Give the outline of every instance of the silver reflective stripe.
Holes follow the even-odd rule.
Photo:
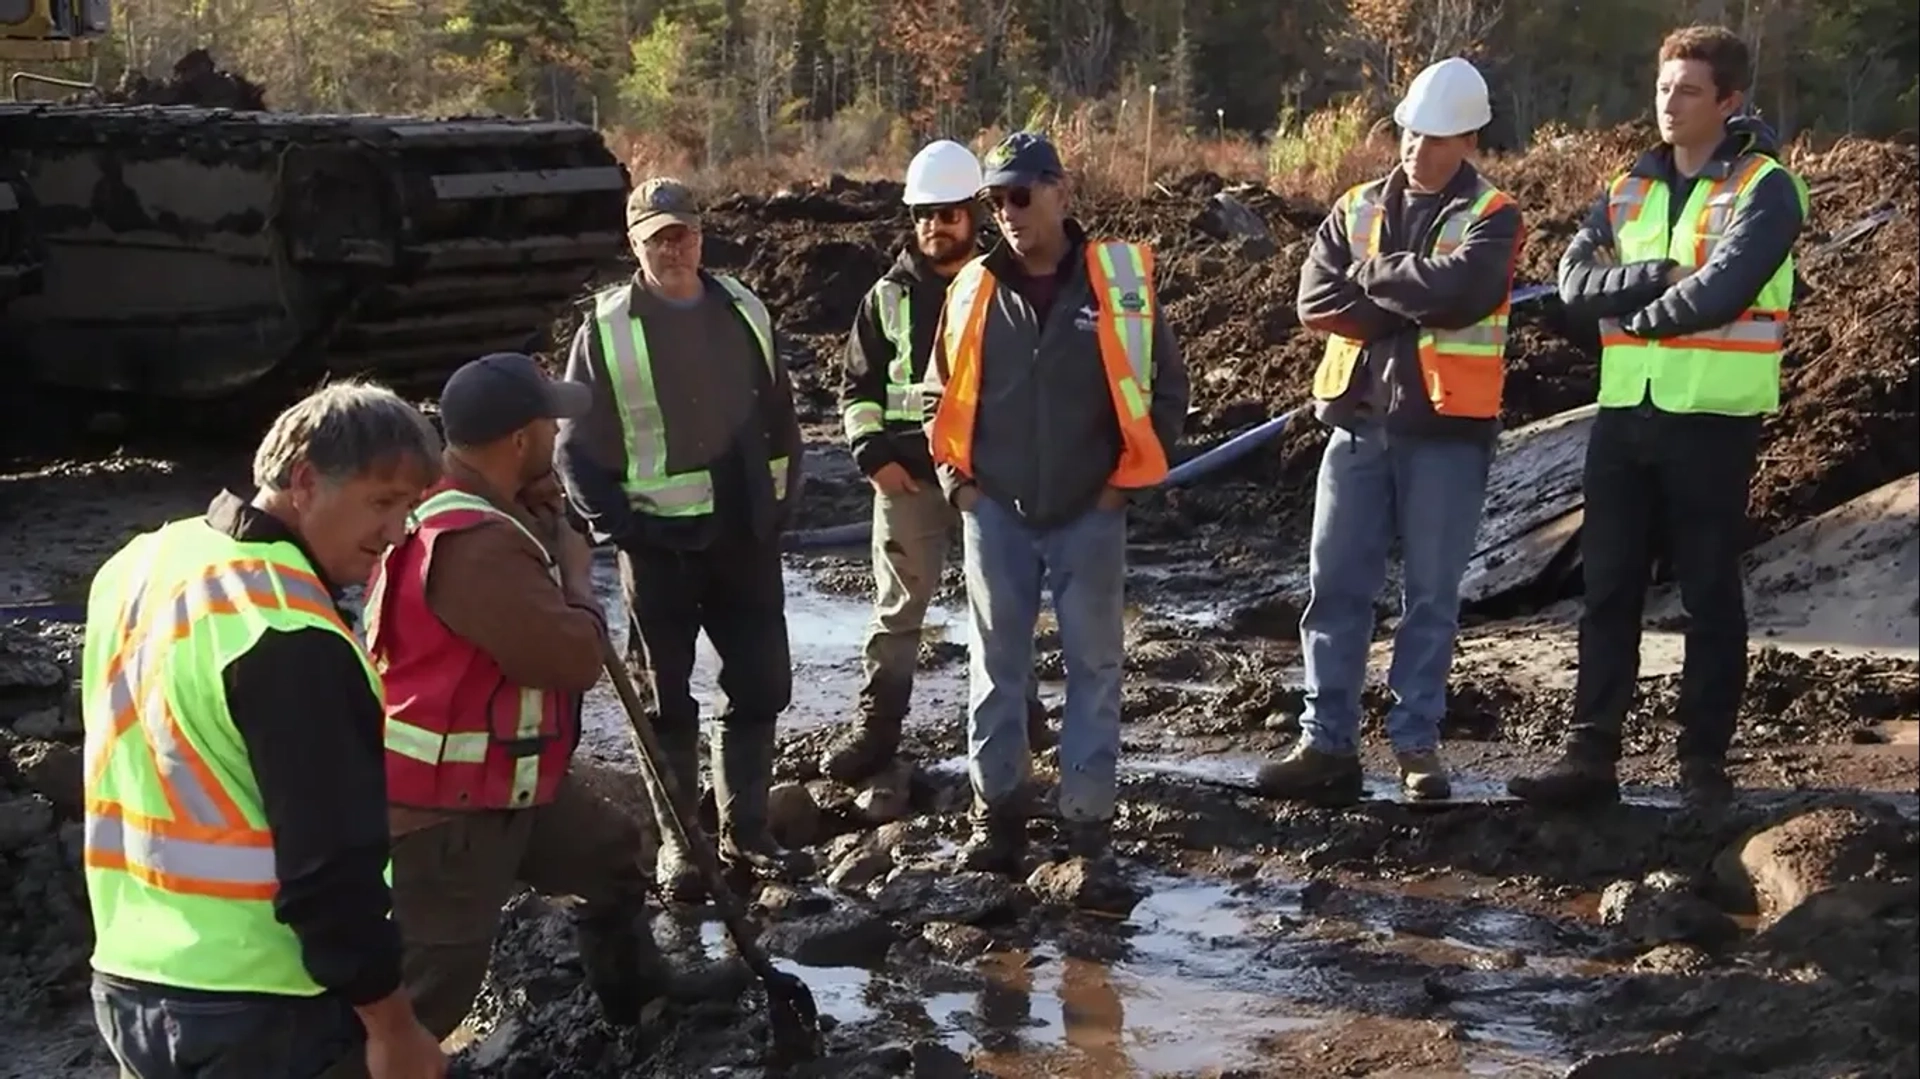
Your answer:
[[[1121,392],[1133,420],[1147,415],[1152,376],[1152,344],[1155,313],[1144,258],[1138,246],[1120,241],[1097,244],[1096,253],[1102,277],[1106,285],[1106,295],[1100,298],[1104,316],[1111,321],[1127,359],[1130,375],[1121,382]]]
[[[955,362],[963,344],[968,321],[977,296],[990,277],[983,261],[977,258],[963,267],[950,284],[946,297],[943,334],[946,357],[950,369]],[[933,378],[933,365],[929,363],[926,378]]]
[[[1783,348],[1786,323],[1785,319],[1743,317],[1720,327],[1665,341],[1669,347],[1685,347],[1694,342],[1721,344],[1759,345]]]
[[[626,285],[602,295],[596,307],[597,326],[626,437],[628,462],[625,491],[641,510],[658,515],[677,516],[703,513],[710,509],[711,487],[704,470],[673,477],[666,474],[665,428],[653,378],[642,320],[629,317]]]
[[[516,738],[524,740],[540,738],[544,713],[542,692],[523,687],[519,692]],[[514,802],[527,802],[536,793],[539,776],[540,755],[527,755],[517,759],[514,767],[513,798]]]
[[[843,411],[843,427],[850,442],[867,435],[884,430],[884,410],[882,405],[868,401],[857,401],[848,405]]]
[[[887,368],[887,402],[884,417],[889,420],[920,421],[924,414],[924,398],[912,375],[912,334],[910,296],[898,282],[883,278],[876,286],[876,300],[883,334],[894,347]]]
[[[1384,210],[1377,201],[1376,192],[1369,190],[1355,195],[1350,203],[1348,216],[1349,248],[1353,257],[1357,259],[1371,258],[1378,253],[1384,224]]]
[[[275,856],[271,846],[207,843],[154,834],[132,827],[119,818],[90,812],[86,816],[84,828],[85,843],[88,850],[121,855],[128,864],[171,876],[225,884],[271,886],[277,883]]]
[[[423,522],[440,513],[463,510],[488,514],[510,523],[540,550],[549,575],[558,584],[561,579],[557,563],[543,541],[512,514],[501,509],[482,497],[456,489],[446,489],[430,497],[416,510],[416,516]]]

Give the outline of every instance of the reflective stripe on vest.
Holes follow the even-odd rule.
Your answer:
[[[456,732],[444,734],[388,715],[384,727],[384,745],[387,750],[431,766],[442,762],[483,764],[493,737],[487,732]],[[540,549],[549,576],[557,585],[562,582],[559,568],[543,542],[516,517],[478,495],[449,487],[430,496],[415,512],[416,529],[424,527],[438,515],[459,512],[482,512],[509,522]],[[535,740],[541,737],[546,704],[543,691],[521,686],[517,692],[515,739]],[[512,790],[515,803],[530,801],[538,787],[540,759],[538,755],[525,755],[515,761]],[[378,624],[377,608],[370,608],[369,624]]]
[[[162,984],[213,990],[313,995],[322,991],[305,969],[299,940],[275,916],[272,903],[278,889],[273,841],[241,737],[225,707],[223,671],[270,630],[325,629],[352,643],[377,698],[380,680],[306,560],[292,543],[240,543],[193,518],[138,537],[103,565],[90,596],[83,664],[85,843],[83,858],[96,931],[94,966],[103,971]]]
[[[661,410],[642,319],[632,318],[629,308],[630,285],[624,284],[598,294],[595,304],[596,329],[623,429],[628,461],[623,487],[635,510],[654,516],[675,517],[703,516],[712,512],[712,482],[707,469],[668,474],[665,418]],[[770,313],[757,296],[729,275],[714,275],[749,325],[763,353],[771,379],[777,381],[778,356],[775,351]],[[782,455],[769,460],[776,501],[785,498],[789,460]]]
[[[1153,284],[1153,252],[1145,245],[1114,241],[1088,243],[1086,261],[1090,290],[1099,310],[1095,325],[1099,350],[1122,435],[1121,453],[1108,483],[1117,487],[1131,488],[1157,485],[1167,474],[1166,454],[1151,423],[1152,352],[1157,305]],[[936,462],[948,464],[971,476],[971,449],[979,396],[982,341],[997,281],[978,257],[962,268],[946,293],[943,344],[950,371],[931,431],[930,447]]]
[[[851,401],[843,410],[843,426],[849,442],[880,432],[888,421],[920,423],[924,418],[924,392],[913,374],[912,331],[910,296],[900,283],[889,278],[883,278],[874,285],[873,302],[883,336],[892,347],[886,372],[886,404],[862,400]]]
[[[1426,396],[1436,415],[1488,420],[1499,415],[1504,385],[1504,357],[1511,303],[1504,299],[1498,308],[1473,325],[1457,329],[1421,327],[1416,347]],[[1385,226],[1384,180],[1353,187],[1341,201],[1346,214],[1350,251],[1355,261],[1379,255]],[[1444,214],[1437,223],[1431,257],[1443,257],[1461,248],[1472,225],[1511,204],[1509,197],[1480,176],[1471,202],[1464,209]],[[1331,334],[1314,379],[1313,394],[1321,400],[1333,400],[1348,392],[1363,342]]]
[[[1789,254],[1761,290],[1751,307],[1723,326],[1681,336],[1658,339],[1638,338],[1624,332],[1616,319],[1601,319],[1602,356],[1598,403],[1604,407],[1634,407],[1650,397],[1656,406],[1667,412],[1755,415],[1778,410],[1780,370],[1793,287],[1794,260]],[[1740,158],[1721,178],[1696,182],[1679,216],[1679,226],[1669,234],[1670,188],[1653,178],[1621,174],[1608,188],[1608,216],[1619,261],[1626,262],[1670,258],[1685,267],[1705,266],[1756,184],[1781,165],[1768,156],[1755,154]],[[1806,191],[1795,176],[1804,212],[1807,208]]]

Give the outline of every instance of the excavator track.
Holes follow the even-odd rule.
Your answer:
[[[333,377],[365,375],[400,389],[431,392],[456,365],[488,351],[536,349],[588,282],[625,259],[623,214],[627,174],[592,128],[570,123],[492,119],[446,120],[244,112],[183,106],[0,105],[0,360],[9,383],[165,401],[211,401],[279,392]]]

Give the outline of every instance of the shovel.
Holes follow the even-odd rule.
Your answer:
[[[700,829],[690,792],[679,790],[670,770],[663,765],[664,756],[628,671],[608,640],[603,642],[602,662],[630,720],[637,755],[648,780],[666,795],[670,820],[661,822],[663,828],[670,828],[699,869],[736,950],[765,987],[773,1064],[784,1065],[817,1059],[824,1052],[817,1005],[806,983],[774,967],[748,922],[743,904],[727,885],[714,844]]]

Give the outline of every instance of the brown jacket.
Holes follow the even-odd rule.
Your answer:
[[[500,667],[505,677],[522,686],[583,694],[597,683],[601,673],[602,642],[607,634],[606,619],[589,581],[569,581],[557,588],[546,568],[546,553],[522,531],[505,521],[493,521],[439,538],[425,588],[428,606],[449,630],[487,653]],[[551,547],[558,528],[568,527],[560,516],[503,498],[485,480],[461,463],[450,458],[445,467],[449,480],[512,514]],[[444,813],[395,808],[389,814],[395,836],[445,817]]]

